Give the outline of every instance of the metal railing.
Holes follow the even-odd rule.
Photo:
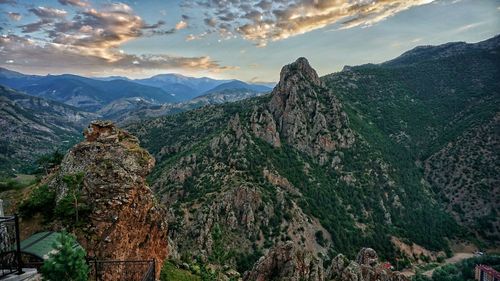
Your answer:
[[[4,216],[0,217],[0,277],[17,272],[18,274],[22,274],[22,265],[20,244],[19,229],[19,220],[17,215],[12,216]]]
[[[156,267],[155,260],[98,260],[94,258],[87,258],[87,263],[90,269],[89,280],[94,281],[116,281],[120,280],[127,281],[155,281]],[[23,263],[22,254],[20,245],[19,219],[17,215],[12,216],[0,216],[0,278],[15,273],[22,274],[22,266],[39,269],[43,264],[43,262],[29,261]]]
[[[156,265],[154,260],[98,260],[90,258],[86,260],[90,268],[89,281],[108,281],[112,280],[135,281],[155,281]]]

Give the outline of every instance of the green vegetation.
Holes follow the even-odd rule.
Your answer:
[[[493,118],[499,105],[499,87],[498,56],[486,51],[474,51],[470,54],[427,60],[412,60],[410,64],[359,66],[349,70],[321,78],[342,103],[356,141],[350,148],[338,148],[328,155],[329,161],[335,160],[335,164],[320,165],[318,161],[286,143],[281,135],[281,148],[276,148],[252,134],[251,116],[265,110],[271,95],[235,103],[213,106],[135,124],[128,128],[156,158],[158,163],[148,181],[157,187],[160,196],[173,195],[176,206],[188,207],[198,205],[191,213],[210,206],[212,200],[238,186],[250,186],[257,189],[265,206],[273,206],[267,224],[258,226],[263,238],[253,253],[287,239],[285,230],[280,226],[290,218],[287,202],[280,207],[277,203],[278,191],[263,174],[263,170],[276,172],[298,190],[300,195],[284,191],[285,202],[295,201],[308,216],[317,218],[332,238],[330,258],[339,251],[352,259],[362,247],[373,247],[382,259],[396,263],[396,259],[404,261],[401,266],[410,265],[410,258],[397,251],[389,239],[394,236],[432,250],[450,252],[448,238],[469,238],[470,234],[455,221],[445,210],[447,206],[440,186],[426,176],[426,160],[468,130]],[[227,252],[236,246],[229,243],[238,235],[237,241],[244,241],[247,251],[257,239],[255,234],[242,233],[238,230],[228,234]],[[240,143],[231,143],[237,136],[229,121],[237,116],[244,136]],[[493,212],[477,221],[485,230],[492,225],[497,213]],[[477,161],[477,169],[483,171],[491,178],[495,175],[485,161]],[[323,90],[311,104],[322,103],[328,108],[330,99]],[[171,175],[174,170],[183,172],[184,180],[175,180]],[[325,236],[316,232],[316,242],[326,245]],[[247,259],[240,259],[238,269],[246,267]],[[482,184],[482,194],[489,189]],[[179,220],[174,227],[183,228]],[[229,263],[236,261],[228,256]],[[303,126],[313,126],[306,121]],[[221,261],[220,256],[211,261]]]
[[[37,213],[43,214],[46,219],[53,217],[54,212],[54,208],[56,197],[55,192],[50,189],[47,185],[41,185],[41,186],[34,188],[30,196],[26,200],[22,202],[19,208],[20,215],[24,217],[30,217]]]
[[[33,175],[19,174],[14,177],[1,178],[0,181],[0,192],[11,190],[18,190],[32,185],[38,182],[38,179]]]
[[[500,268],[500,255],[484,255],[486,256],[475,257],[467,259],[455,264],[448,264],[441,267],[436,268],[431,279],[418,273],[413,279],[413,281],[473,281],[474,279],[475,265],[480,264],[487,265],[492,267],[499,272]]]
[[[58,202],[54,210],[56,217],[64,221],[71,225],[78,225],[82,222],[82,218],[86,219],[86,214],[89,210],[89,208],[86,204],[82,203],[80,198],[82,195],[82,187],[84,175],[83,173],[79,173],[75,174],[68,174],[63,177],[63,181],[66,185],[67,189],[65,194]]]
[[[161,271],[160,280],[163,281],[200,281],[202,280],[199,275],[195,275],[188,270],[181,269],[176,266],[175,264],[170,261],[167,260],[164,264]]]
[[[213,281],[222,280],[218,277],[221,273],[221,269],[214,269],[197,259],[189,264],[185,262],[181,264],[180,261],[169,260],[165,261],[161,271],[160,277],[160,281]],[[235,281],[238,279],[229,278],[230,281]]]
[[[212,248],[212,252],[209,258],[209,262],[210,261],[217,264],[223,264],[227,261],[228,257],[228,251],[225,249],[224,244],[225,246],[224,241],[223,232],[219,224],[215,224],[213,228],[212,229],[212,237],[213,243]]]
[[[60,164],[63,160],[64,154],[58,150],[57,150],[52,153],[44,155],[43,155],[36,160],[36,165],[38,166],[37,171],[39,173],[48,174],[49,171]]]
[[[332,74],[322,78],[342,102],[351,122],[351,126],[366,139],[369,144],[379,150],[383,158],[397,168],[401,179],[400,183],[408,191],[422,192],[421,180],[425,179],[430,185],[422,191],[431,195],[447,208],[451,208],[460,217],[471,216],[471,209],[464,210],[462,205],[450,198],[450,194],[460,194],[464,188],[472,198],[487,194],[488,185],[480,183],[498,181],[498,171],[487,157],[488,153],[494,153],[495,149],[487,140],[490,135],[495,134],[498,122],[493,121],[500,105],[499,93],[500,85],[498,64],[500,60],[497,53],[475,49],[470,49],[461,53],[436,59],[429,59],[419,55],[404,63],[394,63],[353,67],[348,71]],[[470,225],[470,229],[489,232],[480,233],[480,237],[495,241],[494,222],[493,215],[486,218],[474,218],[481,226]],[[429,162],[429,158],[459,139],[465,139],[465,144],[461,143],[447,150],[445,154]],[[490,130],[484,135],[475,136],[479,127],[491,123]],[[415,242],[425,240],[423,231],[410,238]],[[460,159],[473,159],[460,166],[449,165]],[[459,180],[454,172],[461,169],[466,170]],[[429,212],[422,209],[421,214],[416,214],[412,217],[428,216]],[[424,244],[432,244],[435,249],[442,241],[433,242],[429,240]],[[457,231],[460,237],[466,234],[452,226],[452,233]],[[452,179],[463,182],[455,188]],[[436,171],[437,176],[428,175],[426,171]],[[487,153],[483,154],[477,153],[479,147]],[[415,225],[415,229],[422,229],[425,225]],[[495,204],[487,198],[485,204]]]
[[[66,185],[67,188],[63,196],[56,202],[56,192],[47,185],[42,185],[34,188],[29,197],[22,202],[19,207],[20,215],[24,217],[30,217],[37,213],[41,213],[44,217],[45,220],[49,221],[56,218],[63,221],[68,225],[76,227],[86,222],[87,214],[91,207],[81,201],[82,192],[82,186],[84,174],[80,173],[77,174],[68,174],[63,177],[63,181]]]
[[[377,126],[360,117],[350,101],[343,104],[350,118],[351,128],[356,132],[358,140],[353,147],[337,151],[330,157],[338,157],[343,165],[340,170],[318,165],[316,160],[285,144],[278,149],[258,138],[252,138],[253,145],[249,145],[243,152],[229,147],[214,156],[209,143],[215,137],[232,133],[227,128],[228,121],[237,114],[247,131],[252,108],[261,106],[269,101],[269,95],[247,101],[205,108],[152,120],[154,125],[146,123],[130,126],[129,130],[138,135],[143,145],[157,157],[158,163],[149,180],[153,183],[164,180],[165,172],[173,168],[183,156],[197,155],[197,159],[215,159],[224,163],[232,162],[240,174],[238,181],[254,183],[263,193],[263,201],[276,200],[275,188],[262,176],[263,167],[271,167],[303,193],[303,198],[289,198],[297,201],[305,212],[319,219],[321,223],[332,236],[334,253],[342,252],[352,258],[364,246],[374,247],[382,258],[393,261],[398,256],[390,240],[390,235],[406,238],[431,250],[447,250],[446,237],[461,235],[461,231],[454,221],[429,196],[428,189],[421,184],[422,170],[416,166],[412,152],[392,139]],[[160,194],[179,188],[186,194],[178,199],[180,203],[209,200],[206,195],[220,190],[224,184],[220,178],[209,176],[212,168],[209,163],[198,163],[182,186],[163,184]],[[279,225],[285,218],[286,211],[277,208],[269,226],[262,229],[265,240],[264,247],[272,246],[274,237],[280,235]],[[356,179],[355,184],[349,184],[343,179],[346,175]],[[356,223],[370,225],[365,231],[356,227]],[[396,199],[403,208],[394,207]],[[318,234],[318,242],[326,243]],[[179,149],[164,150],[173,146]]]
[[[49,259],[45,261],[41,269],[43,280],[52,281],[66,280],[69,281],[87,281],[88,279],[89,269],[85,259],[85,251],[79,246],[75,247],[75,238],[65,233],[59,236],[57,243],[54,246],[57,252],[49,254]]]

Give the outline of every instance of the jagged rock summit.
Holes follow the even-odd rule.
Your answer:
[[[64,227],[71,229],[75,232],[80,243],[86,250],[88,255],[93,256],[101,260],[146,260],[155,259],[157,264],[161,264],[168,254],[167,227],[165,212],[155,201],[153,193],[147,185],[145,179],[155,164],[154,158],[145,150],[140,147],[138,139],[125,131],[118,128],[111,122],[103,121],[94,121],[84,132],[85,140],[72,148],[64,158],[59,169],[49,183],[49,187],[56,191],[58,206],[69,197],[78,199],[77,208],[79,215],[75,221],[72,216],[69,221],[61,221]],[[108,280],[119,280],[121,272],[111,272]]]
[[[354,141],[354,136],[349,127],[349,122],[340,102],[330,90],[324,86],[316,72],[305,58],[299,58],[294,62],[282,68],[279,82],[272,92],[272,97],[266,108],[256,111],[252,117],[252,127],[254,134],[276,147],[280,147],[283,141],[300,150],[318,159],[321,164],[326,164],[331,159],[328,154],[337,149],[350,147]]]

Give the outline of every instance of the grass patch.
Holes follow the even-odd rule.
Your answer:
[[[169,261],[166,261],[163,266],[162,269],[161,273],[160,278],[161,281],[201,281],[200,277],[191,273],[190,271],[178,268],[177,266]]]

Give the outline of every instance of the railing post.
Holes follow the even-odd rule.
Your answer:
[[[15,225],[16,239],[16,247],[17,269],[18,274],[20,275],[23,273],[22,268],[21,250],[20,241],[20,235],[19,222],[19,218],[17,214],[14,214]]]
[[[97,258],[98,257],[94,256],[94,263],[95,273],[96,281],[100,281],[98,279],[98,270],[97,272],[98,268]]]

